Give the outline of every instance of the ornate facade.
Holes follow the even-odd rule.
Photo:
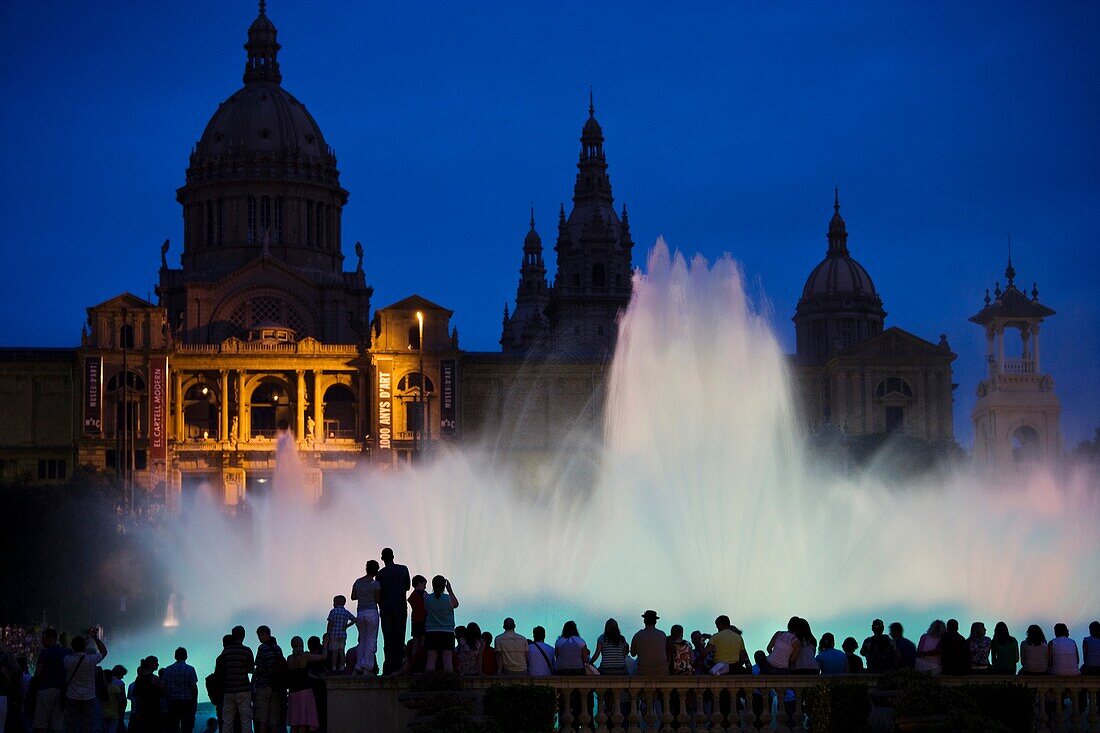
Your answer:
[[[591,103],[582,130],[571,212],[558,212],[554,277],[549,278],[533,213],[524,241],[515,308],[504,313],[500,352],[463,352],[448,309],[416,295],[372,312],[360,244],[354,269],[343,268],[341,214],[350,194],[341,187],[335,155],[307,108],[282,87],[277,30],[262,8],[248,32],[244,86],[219,106],[194,148],[178,198],[185,230],[178,268],[169,264],[170,243],[163,244],[156,303],[126,293],[88,309],[87,326],[77,349],[0,349],[0,392],[14,409],[0,454],[0,480],[68,481],[76,471],[120,474],[152,500],[180,508],[207,489],[230,507],[268,488],[279,435],[289,435],[304,459],[310,491],[321,492],[325,477],[367,463],[398,465],[441,441],[490,437],[515,456],[535,455],[599,426],[607,364],[614,347],[618,315],[630,301],[633,245],[626,208],[615,212],[601,126]],[[936,345],[885,323],[885,312],[869,275],[848,252],[846,227],[835,201],[825,258],[808,278],[794,318],[798,347],[791,360],[808,422],[815,428],[834,426],[854,436],[900,432],[935,444],[952,442],[951,351],[943,339]]]

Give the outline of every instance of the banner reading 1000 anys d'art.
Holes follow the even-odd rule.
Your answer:
[[[102,399],[103,375],[103,357],[84,357],[84,394],[83,431],[85,435],[100,435],[102,431],[103,410]]]
[[[381,451],[388,451],[392,450],[393,426],[393,410],[391,361],[378,360],[376,369],[378,390],[377,395],[377,418],[378,422],[377,435],[377,448]]]

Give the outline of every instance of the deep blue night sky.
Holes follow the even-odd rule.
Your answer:
[[[268,13],[278,27],[285,87],[308,105],[335,151],[350,199],[344,213],[344,250],[354,268],[353,242],[364,242],[366,273],[380,307],[415,292],[454,309],[464,348],[496,349],[503,303],[513,299],[530,202],[549,251],[559,202],[569,201],[589,85],[593,85],[617,202],[628,204],[639,265],[658,234],[683,250],[734,254],[768,295],[781,339],[793,349],[792,312],[806,276],[823,255],[834,184],[839,185],[853,255],[870,270],[888,311],[888,321],[935,342],[945,332],[957,354],[956,430],[968,445],[974,388],[983,368],[981,330],[966,321],[1004,270],[1009,233],[1019,281],[1038,282],[1042,301],[1059,312],[1045,327],[1042,353],[1063,402],[1067,447],[1088,436],[1100,422],[1098,282],[1100,216],[1100,3],[712,3],[610,2],[360,3],[271,1]],[[5,274],[0,295],[0,344],[75,345],[87,307],[127,289],[145,298],[154,288],[161,241],[172,238],[171,262],[179,256],[183,224],[173,193],[182,182],[189,152],[216,106],[242,84],[245,31],[257,12],[251,2],[5,2],[0,9],[1,136],[6,145],[0,201]]]

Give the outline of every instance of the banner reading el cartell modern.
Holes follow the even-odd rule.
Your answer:
[[[150,393],[149,397],[150,419],[149,450],[150,468],[153,475],[152,485],[156,486],[167,479],[167,386],[168,364],[167,357],[154,359],[150,367]]]

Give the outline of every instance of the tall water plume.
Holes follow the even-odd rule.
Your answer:
[[[1100,491],[1083,477],[1036,473],[1020,484],[1004,485],[961,469],[923,481],[895,478],[885,469],[847,478],[811,454],[799,426],[787,363],[763,313],[746,295],[741,270],[728,255],[710,266],[701,256],[689,261],[659,241],[636,280],[611,370],[603,431],[574,433],[538,466],[506,460],[507,435],[441,452],[415,469],[366,471],[350,479],[328,481],[321,506],[304,503],[301,466],[289,435],[280,440],[272,498],[255,506],[251,523],[225,519],[214,505],[185,516],[161,549],[177,594],[181,629],[216,637],[235,622],[262,622],[319,634],[332,595],[345,593],[367,559],[390,545],[414,573],[453,578],[463,617],[487,621],[514,614],[523,624],[558,623],[571,616],[594,620],[656,606],[663,616],[702,626],[720,612],[751,628],[750,644],[763,644],[777,621],[795,613],[813,619],[849,619],[886,609],[926,624],[933,612],[1015,623],[1066,620],[1080,624],[1100,607]],[[595,447],[595,473],[572,470],[577,446]]]

